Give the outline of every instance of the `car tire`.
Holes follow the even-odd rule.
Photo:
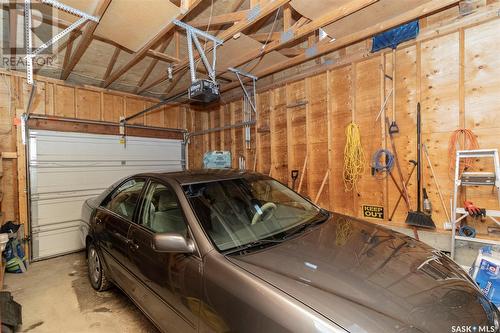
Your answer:
[[[94,244],[90,243],[87,249],[87,255],[88,273],[90,282],[93,288],[98,291],[103,291],[108,290],[111,284],[107,276],[106,268],[104,266],[100,256]]]

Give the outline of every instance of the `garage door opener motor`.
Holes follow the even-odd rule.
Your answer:
[[[188,96],[190,100],[194,102],[209,103],[219,100],[220,96],[219,86],[216,77],[216,55],[217,47],[223,44],[223,40],[218,38],[178,20],[173,20],[173,23],[182,28],[186,31],[188,53],[189,66],[191,79],[191,85],[188,90]],[[208,78],[198,79],[196,75],[196,68],[197,64],[195,62],[193,44],[199,55],[208,75]],[[210,63],[200,42],[198,37],[204,38],[207,41],[213,41],[212,56],[212,61]]]

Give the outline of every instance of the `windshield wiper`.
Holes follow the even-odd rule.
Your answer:
[[[301,234],[317,225],[323,223],[328,220],[329,216],[329,213],[325,210],[320,210],[324,217],[316,219],[306,223],[304,223],[299,226],[288,231],[281,239],[282,241],[287,240],[293,237],[293,236]]]
[[[252,249],[253,248],[264,248],[264,247],[282,242],[282,240],[271,239],[269,238],[266,238],[258,240],[242,245],[238,246],[235,248],[224,252],[225,255],[229,255],[233,253],[240,252]]]

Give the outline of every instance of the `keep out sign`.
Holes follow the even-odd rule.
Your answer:
[[[368,218],[383,219],[384,219],[384,207],[380,206],[370,205],[363,205],[362,208],[363,212],[363,216]]]

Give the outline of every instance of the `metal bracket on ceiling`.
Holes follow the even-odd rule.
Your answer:
[[[57,34],[48,41],[39,46],[36,50],[32,51],[32,29],[31,0],[25,0],[24,7],[24,22],[25,30],[26,50],[26,54],[25,58],[26,60],[27,80],[28,84],[33,85],[33,59],[44,50],[61,39],[63,37],[88,21],[99,22],[99,18],[88,14],[77,9],[54,0],[41,0],[42,3],[49,5],[55,8],[80,17],[80,18],[62,31]]]
[[[223,44],[223,40],[220,39],[205,32],[195,28],[179,20],[174,19],[172,23],[186,30],[187,37],[188,55],[190,70],[192,84],[193,83],[199,80],[196,77],[196,68],[194,60],[194,56],[193,43],[196,48],[200,56],[208,74],[209,78],[216,84],[216,53],[217,47]],[[212,64],[210,64],[203,48],[198,38],[199,36],[214,43],[212,51]]]
[[[252,121],[252,114],[257,114],[256,99],[256,82],[259,78],[247,72],[245,72],[235,68],[230,67],[228,70],[236,74],[241,87],[243,91],[243,110],[244,122]],[[245,128],[245,138],[246,148],[249,149],[251,148],[251,134],[250,127],[248,124]],[[241,76],[251,79],[251,85],[249,88],[242,80]]]

